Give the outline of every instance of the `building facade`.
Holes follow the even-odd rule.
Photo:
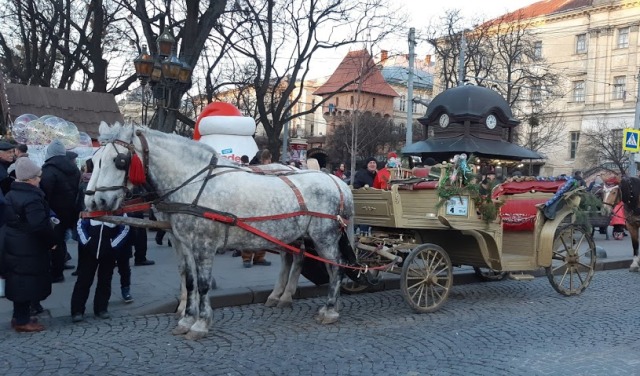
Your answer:
[[[586,149],[583,134],[604,127],[616,130],[633,126],[636,109],[640,63],[640,1],[617,0],[545,0],[533,4],[501,17],[525,17],[529,22],[529,28],[536,39],[535,52],[548,63],[549,68],[561,76],[560,96],[551,99],[553,110],[558,111],[563,120],[562,141],[556,145],[544,148],[539,151],[547,157],[541,175],[556,175],[594,167],[593,162],[585,156]],[[526,100],[534,102],[541,96],[546,96],[544,89],[532,88]],[[623,144],[620,136],[620,149]],[[603,159],[600,164],[608,162]]]

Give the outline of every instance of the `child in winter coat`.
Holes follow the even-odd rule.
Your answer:
[[[613,209],[613,215],[610,222],[610,225],[613,226],[613,236],[615,240],[622,240],[624,236],[624,230],[626,226],[626,222],[624,208],[623,203],[619,202]]]
[[[112,278],[118,252],[124,252],[122,248],[127,246],[126,241],[130,226],[113,224],[85,218],[78,221],[77,229],[81,246],[78,252],[84,252],[83,256],[79,257],[78,274],[71,300],[71,313],[73,322],[79,322],[84,320],[85,305],[97,270],[97,284],[95,292],[93,308],[96,316],[103,319],[111,318],[108,312],[108,304],[111,293]]]

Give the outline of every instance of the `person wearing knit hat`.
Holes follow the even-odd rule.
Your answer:
[[[377,163],[376,158],[370,157],[366,159],[364,167],[356,172],[353,182],[353,187],[357,189],[367,187],[372,187],[373,185],[374,179],[377,173]]]
[[[37,177],[39,178],[41,174],[41,168],[28,158],[20,158],[15,162],[15,166],[16,180],[24,182],[33,179]]]
[[[387,156],[387,161],[385,167],[379,170],[376,175],[373,183],[373,187],[377,189],[389,189],[389,183],[391,176],[391,169],[398,167],[399,163],[397,155],[395,152],[389,152]]]
[[[54,139],[46,149],[45,162],[42,168],[42,177],[40,185],[51,208],[58,216],[60,223],[55,228],[58,239],[58,246],[52,255],[52,264],[51,271],[53,283],[64,281],[63,270],[68,269],[73,269],[74,265],[64,265],[71,258],[66,249],[65,234],[68,230],[75,231],[80,209],[76,203],[81,175],[79,168],[68,158],[65,146],[59,139]]]
[[[66,156],[66,149],[63,143],[58,139],[54,139],[46,149],[45,160],[46,161],[53,157],[58,156]]]
[[[6,280],[6,298],[13,302],[13,312],[12,327],[18,332],[36,332],[44,330],[44,326],[31,318],[30,305],[40,306],[39,302],[47,298],[51,294],[50,258],[52,254],[51,250],[57,247],[57,238],[51,223],[50,215],[51,211],[42,191],[39,187],[41,169],[28,158],[19,158],[16,163],[16,180],[11,184],[11,188],[6,197],[5,213],[7,220],[5,227],[6,235],[4,239],[4,276]]]

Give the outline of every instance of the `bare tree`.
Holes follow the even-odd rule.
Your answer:
[[[255,69],[252,85],[256,98],[257,118],[264,126],[269,143],[269,147],[276,160],[280,155],[281,135],[284,124],[298,117],[312,113],[326,102],[329,96],[300,112],[293,111],[302,96],[304,86],[315,56],[322,50],[333,50],[342,46],[369,44],[375,43],[392,33],[398,20],[389,0],[336,0],[329,2],[318,0],[246,0],[237,2],[243,11],[232,13],[220,23],[219,31],[230,43],[233,50],[251,61]],[[338,92],[354,82],[346,83]]]
[[[140,50],[141,44],[146,43],[153,54],[157,53],[156,39],[162,31],[169,30],[175,38],[180,60],[192,67],[196,66],[204,49],[205,45],[214,26],[225,11],[227,4],[227,0],[217,0],[201,1],[197,0],[167,1],[154,0],[150,1],[142,0],[128,1],[117,1],[134,15],[137,25],[142,31],[142,35],[138,35],[136,27],[132,29],[133,34],[132,39]],[[164,132],[173,132],[176,128],[178,120],[186,124],[193,124],[193,120],[181,113],[182,99],[189,88],[183,85],[159,88],[162,92],[153,93],[159,102],[149,126]]]
[[[631,154],[622,148],[623,129],[629,127],[624,121],[614,124],[610,124],[604,120],[598,120],[594,127],[580,133],[580,154],[589,167],[603,167],[621,174],[625,174],[629,164]]]
[[[355,120],[354,115],[347,116],[338,123],[333,131],[327,136],[325,150],[337,161],[346,161],[351,159],[351,156],[355,154],[363,156],[374,156],[386,150],[395,151],[400,148],[405,137],[404,130],[394,124],[391,119],[376,116],[372,116],[368,111],[359,116],[358,120],[361,126],[357,127],[352,126]],[[356,129],[358,142],[354,151],[352,143],[352,133],[354,128]],[[352,170],[356,167],[352,166]]]
[[[110,69],[110,61],[116,61],[123,57],[122,40],[129,40],[126,37],[129,24],[122,7],[117,2],[106,0],[91,0],[78,7],[78,3],[70,0],[28,0],[26,1],[9,1],[0,18],[6,26],[0,34],[0,63],[8,78],[19,83],[70,89],[72,88],[117,94],[123,92],[136,78],[128,72]]]

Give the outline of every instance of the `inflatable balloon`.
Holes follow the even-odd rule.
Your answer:
[[[78,146],[86,147],[90,147],[93,145],[91,137],[85,132],[79,132],[79,137]]]

